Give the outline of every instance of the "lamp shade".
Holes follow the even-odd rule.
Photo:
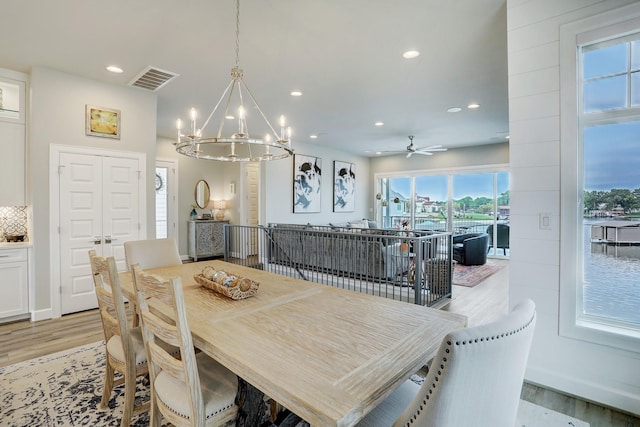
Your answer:
[[[226,209],[226,201],[224,200],[217,200],[213,202],[213,205],[214,209]]]

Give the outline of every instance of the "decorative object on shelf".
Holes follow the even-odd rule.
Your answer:
[[[216,210],[215,215],[215,219],[218,220],[224,220],[225,214],[226,205],[226,201],[224,200],[215,200],[217,201],[213,201],[213,208]]]
[[[334,161],[334,197],[333,208],[334,212],[353,212],[355,209],[355,190],[356,184],[355,165],[352,163],[340,161]]]
[[[192,209],[190,213],[190,219],[193,220],[197,219],[198,215],[196,209],[197,208],[193,205],[192,204]]]
[[[248,298],[255,295],[258,291],[259,283],[247,278],[228,273],[221,270],[217,270],[211,266],[205,266],[200,274],[194,276],[194,280],[201,285],[218,293],[226,296],[234,300],[238,300]]]
[[[393,202],[397,204],[400,203],[400,199],[399,197],[395,197],[393,200]]]
[[[294,155],[294,170],[293,193],[294,197],[293,206],[293,213],[315,213],[320,212],[321,202],[321,182],[322,160],[316,157],[303,155]]]
[[[109,138],[120,139],[120,128],[121,114],[119,110],[100,107],[90,105],[86,105],[86,111],[85,115],[86,125],[86,135]]]
[[[377,193],[376,196],[375,196],[377,200],[381,200],[382,196],[382,195],[381,193]]]
[[[280,130],[279,135],[275,130],[259,106],[256,100],[243,79],[243,72],[239,65],[239,28],[240,7],[239,0],[236,0],[236,41],[235,48],[236,58],[235,65],[231,71],[231,81],[200,129],[197,125],[197,111],[192,108],[190,113],[191,125],[186,135],[182,134],[182,122],[179,118],[176,123],[177,131],[176,151],[181,154],[200,159],[224,161],[263,161],[281,159],[293,154],[291,139],[291,128],[286,126],[285,116],[280,116]],[[263,139],[249,135],[246,114],[257,110],[266,125],[266,135]],[[204,132],[207,126],[226,97],[224,109],[220,116],[220,122],[216,136],[205,136]],[[237,121],[237,132],[227,136],[223,136],[224,122],[232,118]],[[254,106],[245,107],[243,103],[242,89],[245,89]],[[238,98],[233,101],[235,92]]]

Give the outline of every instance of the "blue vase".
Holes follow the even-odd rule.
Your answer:
[[[197,219],[197,212],[195,208],[194,207],[190,213],[190,219],[193,220]]]

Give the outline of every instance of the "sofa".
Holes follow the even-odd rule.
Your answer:
[[[270,246],[269,262],[329,273],[338,273],[355,277],[363,277],[374,280],[391,281],[408,269],[408,253],[401,250],[402,243],[408,240],[405,235],[393,230],[384,230],[355,227],[319,226],[292,224],[270,224],[268,228],[269,232]]]
[[[453,257],[455,261],[463,265],[484,265],[487,260],[487,256],[489,241],[489,235],[485,233],[467,233],[464,234],[453,236]]]

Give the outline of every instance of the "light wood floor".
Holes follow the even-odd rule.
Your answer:
[[[96,309],[90,311],[67,315],[62,318],[34,323],[23,321],[0,325],[0,367],[82,345],[92,343],[103,339],[102,327],[99,314]],[[473,288],[455,286],[453,299],[445,310],[466,315],[469,319],[469,326],[487,323],[507,314],[508,310],[508,261],[499,261],[505,264],[504,268]],[[552,410],[589,422],[592,427],[640,427],[640,419],[611,409],[531,384],[524,383],[521,398]]]

